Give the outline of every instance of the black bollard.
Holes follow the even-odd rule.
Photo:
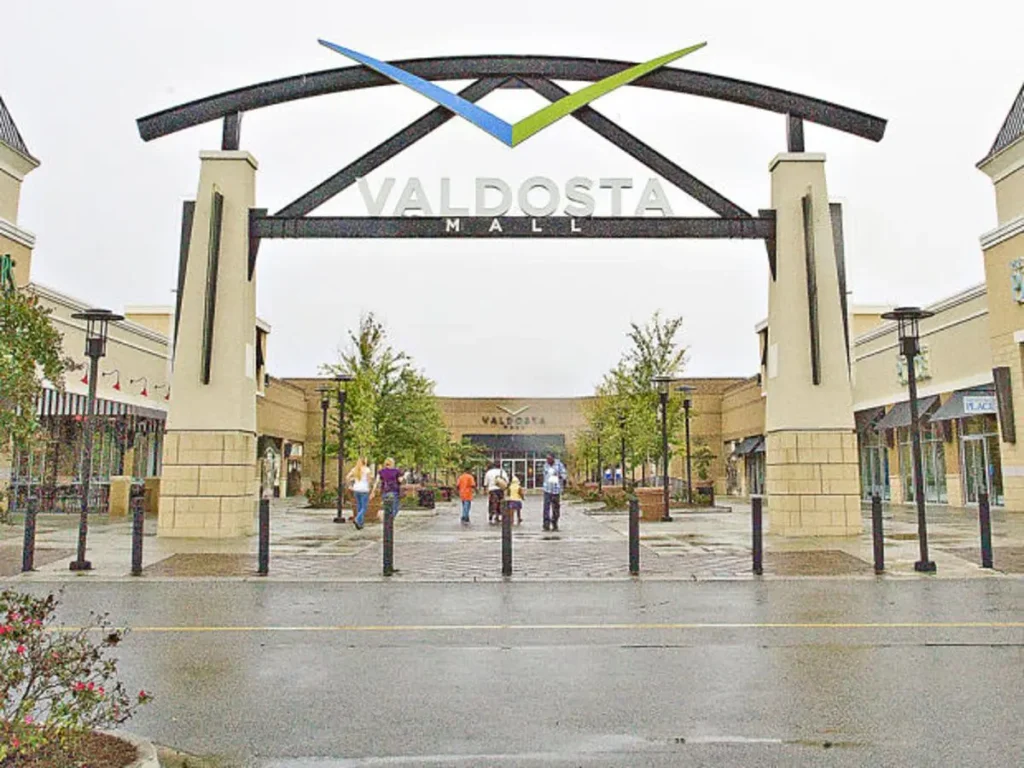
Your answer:
[[[512,547],[512,527],[511,522],[512,516],[512,512],[509,508],[509,503],[505,501],[502,516],[502,576],[507,577],[512,575],[513,568]]]
[[[132,503],[132,557],[131,576],[142,576],[143,550],[143,543],[145,510],[142,498],[135,498]]]
[[[979,504],[979,518],[981,542],[982,567],[991,569],[993,567],[993,556],[991,534],[991,522],[989,496],[986,492],[979,492],[978,496]]]
[[[394,573],[393,558],[394,528],[394,519],[386,503],[382,511],[384,516],[383,521],[383,575],[388,578]]]
[[[270,499],[264,498],[259,500],[259,542],[258,565],[258,575],[265,576],[269,574],[270,540]]]
[[[752,530],[753,540],[752,544],[753,548],[752,552],[753,562],[753,573],[757,575],[763,575],[763,554],[762,511],[763,498],[759,496],[752,497]]]
[[[631,575],[638,575],[640,567],[640,550],[639,543],[640,539],[639,530],[640,506],[638,498],[631,498],[629,501],[629,571]]]
[[[874,561],[874,569],[877,575],[884,572],[884,549],[883,528],[882,507],[881,496],[876,493],[872,495],[871,505],[872,517],[872,526]]]
[[[28,572],[34,570],[34,559],[36,528],[36,520],[37,512],[30,503],[29,507],[26,511],[25,518],[23,554],[22,572]]]

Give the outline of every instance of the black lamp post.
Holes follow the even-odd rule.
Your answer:
[[[339,374],[334,377],[338,387],[337,393],[339,408],[338,441],[338,487],[337,512],[334,523],[343,523],[345,519],[343,514],[344,492],[344,431],[346,392],[347,384],[354,378],[348,374]]]
[[[672,377],[667,375],[659,375],[652,378],[652,382],[658,391],[661,409],[662,453],[662,461],[663,477],[662,481],[663,491],[663,512],[662,521],[667,522],[672,521],[669,511],[670,506],[669,475],[669,461],[667,419],[667,406],[672,381]]]
[[[599,423],[596,427],[596,448],[597,456],[596,456],[598,475],[597,483],[599,495],[603,492],[603,468],[601,444],[602,425]]]
[[[691,395],[695,391],[694,387],[687,385],[681,385],[675,389],[682,392],[684,396],[684,410],[686,455],[687,503],[693,505],[692,487],[691,451],[690,430],[690,411],[692,403]]]
[[[330,403],[330,396],[331,390],[326,387],[319,387],[316,391],[320,393],[321,398],[320,402],[322,414],[321,445],[320,474],[320,484],[321,494],[325,493],[326,455],[326,440],[328,411]]]
[[[626,487],[626,444],[625,429],[626,419],[625,414],[620,412],[618,415],[618,420],[620,435],[620,462],[622,478],[621,485],[624,490]]]
[[[920,351],[919,342],[919,320],[934,316],[932,312],[915,307],[897,307],[892,311],[882,315],[883,319],[896,321],[898,325],[898,334],[900,350],[906,359],[910,409],[912,446],[912,458],[914,477],[915,497],[918,514],[918,531],[920,551],[920,560],[914,564],[917,572],[936,572],[936,566],[934,561],[929,560],[928,553],[921,443],[920,437],[916,379],[915,360]]]
[[[124,320],[123,316],[115,314],[106,309],[89,309],[84,312],[72,314],[72,319],[86,321],[85,353],[90,359],[90,371],[88,381],[88,391],[87,410],[83,430],[83,447],[81,467],[81,507],[77,554],[76,560],[70,562],[70,571],[86,571],[92,568],[91,563],[85,559],[88,528],[88,520],[90,485],[92,468],[93,417],[96,409],[95,405],[99,360],[105,356],[109,322]]]

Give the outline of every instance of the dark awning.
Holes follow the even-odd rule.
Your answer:
[[[940,407],[930,418],[931,421],[946,421],[986,413],[997,414],[994,385],[990,386],[955,391],[947,402]]]
[[[885,412],[884,405],[879,407],[862,410],[854,413],[856,432],[863,433],[876,428],[876,423],[884,416]]]
[[[764,436],[748,437],[741,441],[734,451],[733,455],[738,457],[758,452],[764,452]]]
[[[510,434],[490,435],[468,434],[463,437],[474,444],[487,448],[493,452],[513,453],[520,452],[531,452],[543,454],[549,452],[563,455],[565,451],[565,436],[561,434],[536,435],[524,434]]]
[[[902,401],[894,405],[885,416],[876,423],[875,428],[879,430],[910,426],[911,422],[909,401]],[[919,419],[923,421],[929,410],[938,402],[938,395],[923,397],[917,399]]]

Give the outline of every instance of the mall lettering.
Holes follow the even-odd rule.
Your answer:
[[[530,426],[545,426],[546,423],[544,417],[528,416],[510,416],[506,417],[494,416],[482,416],[482,423],[487,426],[499,426],[509,430],[518,429],[523,429]]]

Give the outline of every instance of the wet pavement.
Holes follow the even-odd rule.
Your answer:
[[[863,766],[1007,766],[1024,764],[1020,725],[1024,710],[1024,580],[1016,578],[953,580],[831,578],[763,581],[626,581],[486,583],[135,580],[119,583],[80,579],[66,585],[60,617],[71,626],[85,622],[89,610],[109,611],[114,622],[134,628],[118,649],[126,683],[154,691],[157,700],[130,723],[130,729],[194,754],[222,756],[226,764],[262,768],[325,768],[329,766]],[[17,581],[18,587],[44,593],[56,585]]]
[[[628,580],[628,522],[625,512],[565,503],[560,532],[543,532],[539,496],[527,498],[523,524],[513,530],[514,580]],[[928,507],[930,555],[939,568],[937,576],[916,575],[912,565],[919,558],[914,508],[895,506],[886,508],[885,532],[887,578],[990,578],[1024,573],[1024,515],[993,510],[995,571],[981,569],[976,509]],[[350,524],[333,524],[334,511],[307,509],[303,498],[273,501],[271,520],[271,580],[370,581],[382,579],[381,526],[371,524],[359,532]],[[695,512],[673,511],[674,521],[641,524],[641,577],[685,580],[752,579],[749,503],[730,500],[718,509]],[[395,548],[396,580],[459,582],[501,580],[500,527],[487,525],[485,499],[475,501],[472,525],[461,525],[456,503],[440,504],[436,510],[403,510],[396,523]],[[90,527],[88,556],[96,569],[87,575],[71,575],[66,566],[73,556],[77,530],[74,516],[40,516],[36,572],[19,577],[26,580],[127,579],[130,566],[130,523],[95,518]],[[163,539],[155,536],[155,520],[149,519],[145,538],[144,579],[242,579],[256,576],[256,538],[228,541]],[[764,579],[827,576],[873,579],[870,520],[865,519],[865,533],[855,537],[794,539],[771,536],[769,511],[765,548]],[[11,576],[21,568],[21,529],[6,527],[0,530],[0,574]]]

